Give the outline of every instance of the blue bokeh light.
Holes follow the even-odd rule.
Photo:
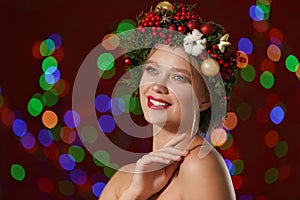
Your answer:
[[[104,94],[101,94],[97,96],[95,100],[95,105],[96,109],[100,112],[106,112],[110,110],[111,106],[111,101],[110,97]]]
[[[73,170],[75,166],[76,162],[75,164],[75,160],[72,155],[68,154],[62,154],[61,156],[60,154],[59,161],[60,165],[63,169],[68,170]]]
[[[98,197],[100,196],[102,192],[106,185],[104,182],[99,182],[95,183],[92,187],[92,191],[95,196]]]
[[[284,110],[279,106],[277,106],[273,108],[270,113],[270,118],[273,123],[277,125],[281,123],[283,121],[284,117]]]
[[[25,134],[27,130],[27,126],[25,122],[21,119],[17,119],[13,121],[12,127],[13,131],[15,134],[16,135],[20,137],[21,137]]]
[[[64,121],[66,125],[72,128],[76,128],[79,125],[80,121],[80,115],[75,111],[70,110],[66,112],[64,116]]]
[[[249,55],[250,54],[252,53],[253,49],[253,45],[250,39],[246,38],[241,38],[238,43],[238,49]]]
[[[100,117],[98,121],[99,123],[99,125],[101,129],[104,133],[110,133],[115,129],[116,125],[115,121],[113,117],[109,115],[104,115]]]
[[[71,171],[70,176],[70,177],[73,182],[74,183],[80,185],[81,185],[85,184],[87,180],[87,176],[86,174],[83,170],[79,169],[75,169]]]
[[[54,139],[52,132],[46,129],[43,129],[39,131],[38,138],[39,142],[44,146],[48,147],[49,146],[53,143]]]
[[[252,5],[249,10],[249,14],[251,18],[255,21],[260,21],[264,20],[264,12],[261,7],[254,5]]]

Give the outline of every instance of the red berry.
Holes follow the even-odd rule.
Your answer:
[[[151,21],[149,22],[148,23],[149,26],[153,26],[153,22]]]
[[[132,64],[130,63],[132,63],[130,58],[125,58],[124,62],[126,66],[127,65],[128,66]]]
[[[219,59],[219,64],[223,65],[225,62],[222,58],[220,61]]]
[[[155,24],[155,26],[160,26],[160,22],[158,21],[156,21]]]
[[[145,23],[145,19],[143,19],[142,18],[141,23]]]
[[[210,54],[211,54],[211,50],[207,50],[207,53]]]
[[[181,16],[181,12],[177,12],[176,15],[177,16]]]
[[[155,38],[157,36],[157,32],[152,32],[152,34]]]
[[[179,16],[175,16],[174,18],[177,22],[178,20],[179,22],[180,18]]]
[[[189,20],[191,17],[190,15],[187,15],[186,18],[187,19]]]
[[[213,46],[212,44],[212,49],[215,50],[218,48],[216,44],[214,44]]]
[[[182,10],[182,11],[181,15],[184,16],[186,16],[186,12]]]
[[[149,22],[150,20],[149,16],[148,18],[147,16],[145,19],[146,22]]]
[[[155,19],[156,21],[160,21],[160,16],[156,16]]]
[[[146,26],[148,25],[146,21],[144,24],[143,22],[143,26],[146,27],[148,27]]]
[[[218,58],[218,54],[214,53],[216,54],[213,54],[213,58],[216,58],[214,59]]]
[[[169,44],[168,40],[165,40],[164,43],[165,45]]]
[[[229,67],[229,63],[225,63],[224,66],[225,68]]]
[[[172,6],[172,10],[175,10],[177,8],[174,6]]]
[[[183,35],[186,31],[186,26],[185,25],[181,25],[177,27],[178,32],[182,33]]]
[[[181,20],[185,20],[186,18],[183,14],[180,18]]]
[[[167,41],[170,43],[172,40],[172,38],[168,38]]]

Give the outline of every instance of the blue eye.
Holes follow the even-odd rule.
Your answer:
[[[183,76],[179,75],[174,75],[173,78],[178,81],[186,83],[187,82],[189,81]]]
[[[151,66],[146,66],[145,70],[147,73],[154,74],[158,74],[158,70]]]

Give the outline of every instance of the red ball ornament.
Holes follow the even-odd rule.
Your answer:
[[[177,29],[178,31],[179,32],[183,34],[186,32],[186,26],[184,25],[180,25],[180,27],[179,25]]]
[[[198,29],[199,27],[199,22],[196,20],[190,20],[187,22],[187,26],[191,32],[193,29]]]
[[[211,23],[207,22],[203,24],[202,24],[200,28],[201,32],[205,34],[206,35],[210,35],[214,33],[215,29]]]
[[[126,64],[124,65],[130,66],[132,62],[130,58],[125,58],[124,63]]]

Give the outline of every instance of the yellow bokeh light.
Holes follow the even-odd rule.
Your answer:
[[[214,146],[221,146],[225,143],[227,139],[227,135],[226,131],[222,128],[217,128],[213,130],[210,136],[211,141]]]
[[[237,57],[240,57],[246,61],[244,62],[237,61],[237,67],[241,68],[245,68],[248,64],[248,55],[242,51],[238,50],[237,53],[240,55]]]
[[[230,130],[234,129],[237,125],[238,121],[237,115],[233,112],[228,112],[227,115],[226,119],[224,123],[224,127],[229,130]]]
[[[117,35],[113,33],[108,33],[110,34],[106,34],[103,38],[102,42],[102,46],[107,50],[112,50],[116,49],[119,45],[120,39]]]
[[[296,70],[296,75],[300,80],[300,65],[299,67],[300,64],[298,64],[297,71]]]
[[[267,52],[267,54],[269,59],[275,62],[279,61],[281,57],[281,51],[279,47],[276,45],[272,44],[268,47]]]
[[[49,128],[50,129],[56,126],[58,121],[58,117],[57,117],[56,113],[50,110],[46,110],[43,114],[42,117],[42,121],[45,127]]]

